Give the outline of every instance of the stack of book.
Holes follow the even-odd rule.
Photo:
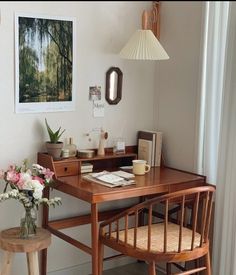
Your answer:
[[[81,174],[86,173],[94,172],[93,171],[93,164],[89,163],[82,163],[81,166]]]
[[[140,130],[142,131],[138,131],[137,140],[138,138],[137,144],[138,142],[138,159],[142,159],[147,161],[147,165],[148,164],[153,167],[156,166],[160,166],[161,164],[161,160],[162,140],[162,132],[156,131]]]

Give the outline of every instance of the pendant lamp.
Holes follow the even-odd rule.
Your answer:
[[[140,60],[164,60],[169,59],[169,57],[165,50],[160,43],[157,38],[153,33],[152,28],[148,30],[148,26],[154,26],[156,23],[152,20],[157,20],[156,11],[155,9],[154,12],[149,13],[146,11],[143,12],[142,19],[142,30],[137,30],[122,49],[119,54],[121,58],[127,59]]]

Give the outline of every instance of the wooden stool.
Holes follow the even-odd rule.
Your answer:
[[[16,228],[5,230],[0,233],[0,248],[4,250],[4,258],[3,267],[0,275],[9,275],[10,273],[11,266],[13,255],[13,253],[20,252],[25,252],[27,256],[28,274],[31,275],[39,275],[38,251],[48,248],[51,242],[51,233],[46,230],[42,228],[37,228],[36,234],[37,235],[29,239],[19,239],[20,231],[20,227]]]

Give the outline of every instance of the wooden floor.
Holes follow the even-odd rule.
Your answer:
[[[144,263],[133,263],[131,264],[104,271],[103,274],[104,275],[143,275],[148,274],[147,271],[147,265]],[[164,275],[163,273],[159,272],[158,271],[158,275]]]

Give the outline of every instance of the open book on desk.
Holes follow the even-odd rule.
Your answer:
[[[104,185],[108,187],[115,187],[126,186],[130,185],[135,184],[134,177],[134,175],[133,174],[121,171],[107,172],[109,171],[101,171],[103,172],[94,173],[90,173],[83,176],[81,177],[86,180]]]

